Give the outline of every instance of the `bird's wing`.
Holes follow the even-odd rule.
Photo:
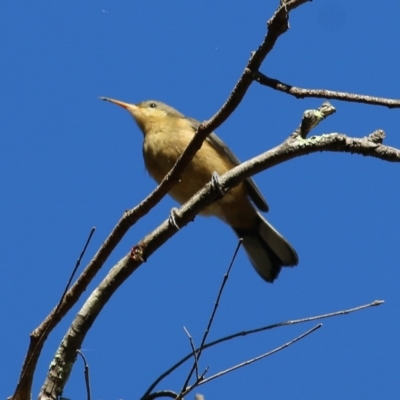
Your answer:
[[[269,209],[268,204],[253,180],[254,179],[248,178],[244,181],[250,197],[259,210],[267,212]],[[210,144],[220,153],[224,155],[236,166],[240,164],[239,160],[224,142],[213,132],[205,140]],[[192,118],[185,117],[190,121],[192,127],[195,132],[200,124],[200,122]]]

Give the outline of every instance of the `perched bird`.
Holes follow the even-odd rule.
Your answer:
[[[203,210],[201,215],[215,215],[232,227],[238,237],[243,238],[243,245],[251,262],[261,277],[268,282],[273,282],[278,275],[282,266],[295,266],[298,262],[298,256],[292,247],[256,210],[250,200],[251,199],[256,207],[262,211],[268,211],[268,205],[253,180],[249,178],[230,190],[225,196]],[[102,97],[103,100],[108,101],[124,108],[131,114],[144,135],[143,150],[143,155],[146,168],[158,184],[170,170],[189,143],[200,124],[197,120],[185,116],[173,108],[159,101],[146,101],[136,104],[131,104],[108,98]],[[170,195],[181,204],[187,201],[206,184],[210,181],[211,177],[214,172],[221,175],[239,164],[239,160],[215,133],[211,133],[203,143],[201,148],[184,170],[178,183],[170,190]]]

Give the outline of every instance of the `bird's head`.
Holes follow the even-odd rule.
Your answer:
[[[176,118],[184,118],[183,114],[166,104],[159,101],[149,100],[141,102],[137,104],[131,104],[105,97],[101,97],[101,99],[110,102],[126,109],[133,117],[145,136],[151,129],[160,124],[166,125],[169,122],[173,123]]]

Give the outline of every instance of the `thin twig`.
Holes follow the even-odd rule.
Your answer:
[[[196,379],[199,379],[198,364],[197,352],[196,352],[193,340],[192,341],[192,337],[188,331],[185,326],[183,328],[185,331],[189,339],[191,348],[192,348],[192,352],[194,360],[194,364],[196,373]]]
[[[200,357],[206,340],[212,325],[216,312],[217,311],[222,294],[235,260],[243,240],[240,238],[237,245],[230,263],[226,272],[224,275],[213,309],[203,336],[199,349],[196,351],[194,351],[194,355],[198,354],[197,357],[194,357],[194,362],[189,374],[183,386],[182,391],[184,391],[189,383],[191,377]]]
[[[166,397],[175,399],[178,397],[178,393],[176,393],[170,390],[162,390],[164,391],[155,392],[151,394],[150,394],[144,399],[142,400],[153,400],[157,398]]]
[[[88,237],[79,257],[78,257],[77,261],[68,281],[60,300],[57,305],[56,309],[54,313],[53,318],[56,316],[59,309],[66,295],[75,275],[79,267],[83,257],[85,253],[93,235],[96,229],[95,227],[92,227]]]
[[[250,330],[240,332],[229,335],[206,344],[203,347],[204,350],[224,342],[230,340],[260,332],[280,327],[324,319],[348,314],[366,309],[371,307],[378,306],[385,302],[382,300],[376,300],[370,303],[353,308],[320,315],[282,322]],[[148,389],[142,398],[142,400],[166,377],[192,357],[192,353],[188,354],[157,378]],[[200,350],[197,348],[196,352]]]
[[[44,325],[42,330],[39,330],[36,341],[31,340],[31,343],[27,356],[27,361],[24,363],[20,378],[16,389],[16,393],[19,389],[19,385],[24,382],[25,377],[28,376],[28,372],[30,372],[34,366],[33,363],[33,359],[37,360],[38,355],[49,333],[52,325],[58,315],[60,309],[65,297],[66,297],[69,288],[78,269],[90,242],[96,229],[95,227],[92,227],[89,234],[85,244],[78,258],[71,274],[60,299],[53,313],[50,313],[51,317],[48,323]],[[36,335],[31,335],[31,339],[35,336]]]
[[[190,386],[191,390],[200,385],[200,382],[204,381],[205,374],[208,372],[209,367],[207,366],[203,373],[198,377],[192,386]],[[175,400],[183,400],[183,396],[187,394],[188,392],[188,388],[184,387],[186,388],[182,388],[181,392],[179,394],[176,398]]]
[[[309,89],[296,87],[265,75],[259,71],[254,71],[253,76],[255,81],[263,85],[293,96],[299,99],[308,98],[320,98],[337,100],[342,101],[360,103],[372,105],[384,106],[390,108],[400,108],[400,99],[392,99],[358,94],[352,93],[335,91],[323,89]]]
[[[262,359],[272,355],[286,348],[304,338],[317,330],[322,327],[322,324],[319,324],[314,327],[290,341],[272,350],[254,358],[243,362],[238,364],[223,371],[221,371],[195,384],[187,389],[183,395],[187,395],[191,391],[197,387],[229,373],[233,371],[251,364]]]
[[[89,366],[83,353],[79,350],[77,350],[77,353],[82,357],[84,364],[84,370],[85,382],[87,394],[87,400],[91,400],[90,378],[89,367]]]

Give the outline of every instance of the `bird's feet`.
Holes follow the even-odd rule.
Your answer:
[[[225,193],[220,182],[219,175],[218,173],[214,171],[212,174],[211,180],[210,184],[211,183],[212,188],[218,190],[222,197],[223,196],[225,195]]]
[[[180,217],[179,213],[178,208],[175,207],[171,209],[170,214],[168,218],[168,223],[175,227],[178,230],[180,230],[180,228],[177,223],[176,221],[176,217]]]

